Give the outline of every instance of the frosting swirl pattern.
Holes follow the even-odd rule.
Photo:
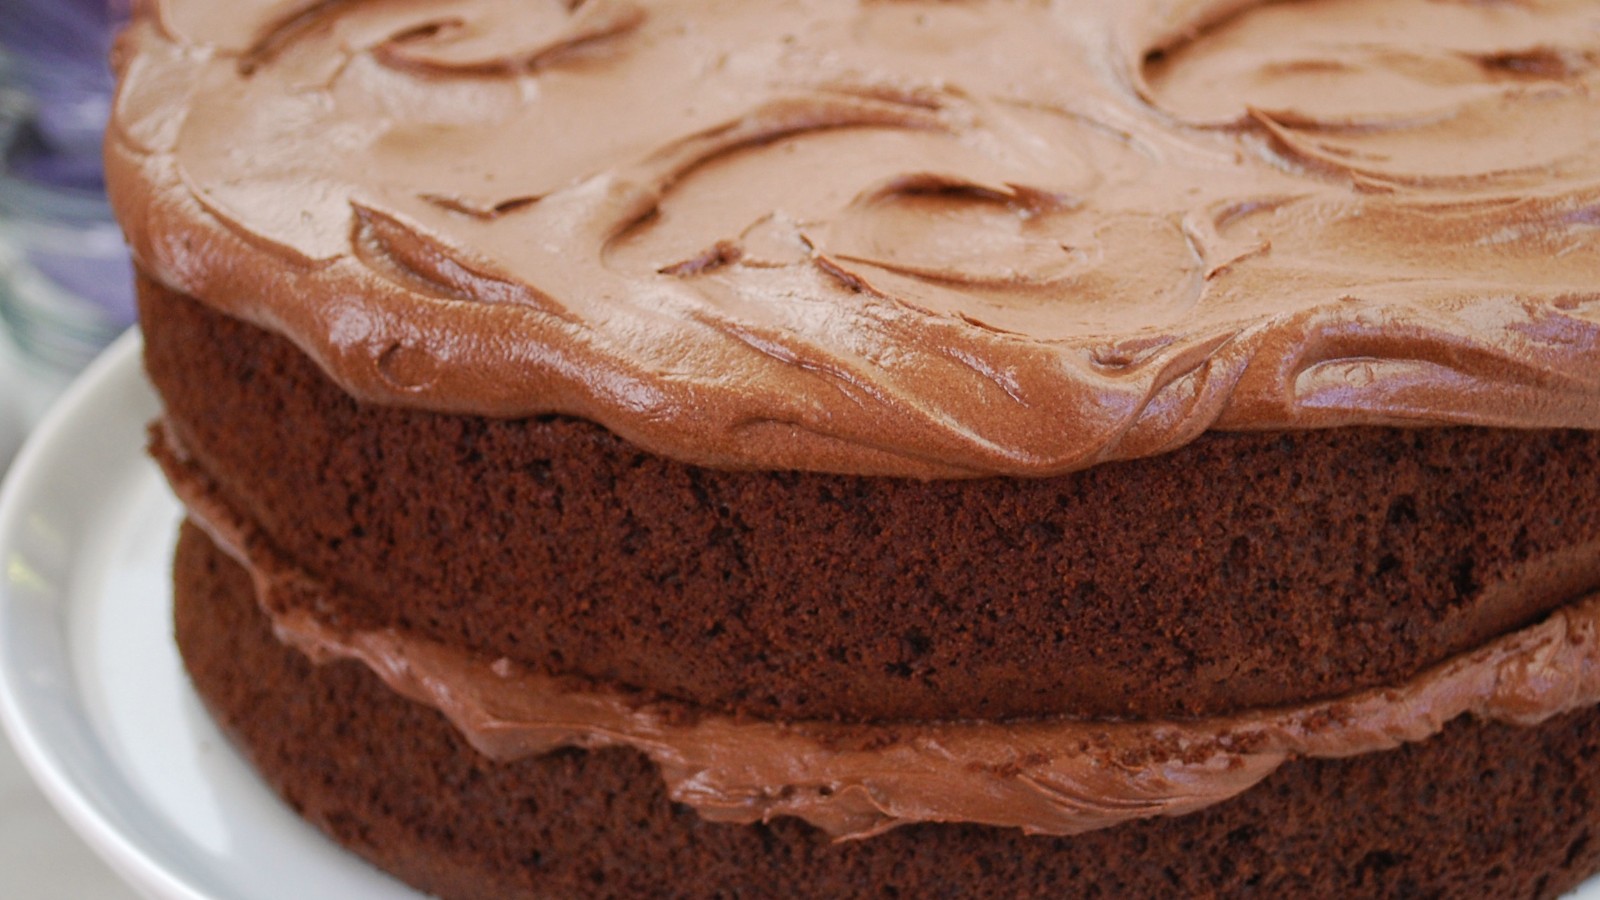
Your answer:
[[[1471,3],[1416,0],[1106,0],[1102,2],[867,0],[444,0],[149,0],[119,49],[122,83],[107,152],[114,201],[141,266],[158,279],[229,313],[289,335],[351,394],[370,401],[495,416],[566,413],[597,421],[645,449],[698,464],[914,476],[1047,475],[1170,450],[1207,431],[1371,424],[1600,428],[1600,5],[1582,0]]]

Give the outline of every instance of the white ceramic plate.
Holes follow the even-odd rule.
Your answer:
[[[138,891],[157,900],[402,900],[421,896],[337,847],[287,809],[258,779],[215,728],[188,684],[171,637],[170,562],[180,512],[155,466],[143,453],[145,428],[158,406],[140,368],[138,336],[130,333],[91,367],[35,432],[10,471],[0,500],[0,715],[27,767],[68,823]]]
[[[0,493],[0,716],[28,767],[65,819],[134,887],[154,900],[404,900],[420,896],[337,847],[283,806],[216,731],[188,684],[170,636],[170,558],[180,511],[143,449],[144,429],[158,405],[140,370],[137,334],[128,334],[87,371],[29,440]],[[1600,900],[1600,878],[1573,893],[1575,900]]]

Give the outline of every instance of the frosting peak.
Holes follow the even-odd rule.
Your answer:
[[[1108,0],[1094,3],[680,0],[299,0],[149,0],[119,53],[123,80],[107,154],[114,199],[142,267],[167,284],[294,339],[352,394],[368,400],[501,417],[557,412],[592,418],[644,448],[698,464],[921,476],[1046,475],[1173,449],[1206,430],[1447,423],[1600,428],[1600,8],[1591,2]]]

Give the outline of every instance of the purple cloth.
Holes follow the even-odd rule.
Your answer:
[[[23,177],[58,184],[81,186],[98,184],[100,140],[108,114],[113,82],[107,59],[116,28],[126,19],[128,0],[5,0],[0,3],[0,46],[9,58],[3,77],[29,96],[33,113],[8,155],[14,162],[8,167]]]
[[[87,232],[110,228],[110,209],[105,203],[100,142],[109,114],[113,80],[108,61],[111,42],[128,15],[130,0],[0,0],[0,87],[25,99],[0,111],[0,140],[0,214],[10,219],[21,250],[34,270],[59,288],[94,305],[110,325],[119,326],[132,321],[132,283],[126,255],[106,251],[104,242],[30,241],[31,223],[40,223],[37,233],[67,229]]]

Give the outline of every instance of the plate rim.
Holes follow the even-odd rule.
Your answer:
[[[90,791],[84,773],[50,749],[47,728],[31,711],[25,682],[8,650],[9,640],[0,638],[0,724],[33,782],[76,835],[138,894],[169,900],[210,900],[209,896],[157,858],[132,835],[115,826]],[[137,326],[123,333],[75,379],[28,437],[12,463],[0,488],[0,553],[9,558],[27,512],[27,494],[55,463],[65,434],[93,404],[123,381],[136,378],[150,391],[141,369],[143,338]],[[0,636],[13,628],[18,614],[8,575],[0,581]],[[63,659],[63,668],[70,671],[71,659]]]

